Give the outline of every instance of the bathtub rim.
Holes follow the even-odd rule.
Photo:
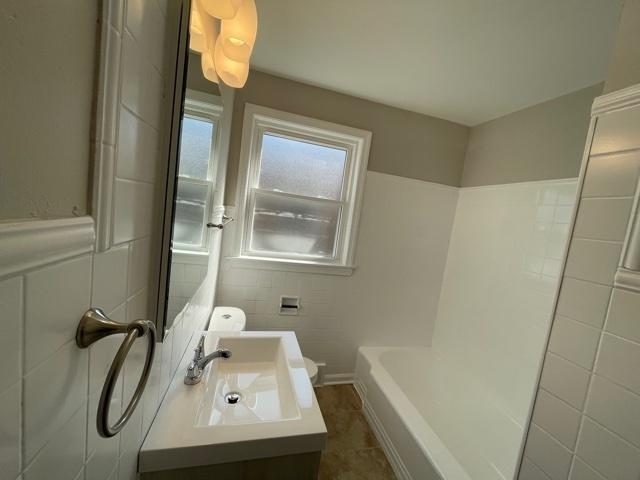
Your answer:
[[[382,436],[381,443],[391,450],[390,455],[399,465],[394,465],[394,470],[398,469],[405,479],[407,472],[412,477],[401,456],[395,447],[374,409],[368,401],[366,384],[360,376],[363,372],[359,368],[362,357],[367,363],[369,376],[377,385],[381,393],[393,408],[395,414],[399,419],[403,426],[437,474],[444,480],[473,480],[464,469],[402,390],[380,361],[380,355],[385,352],[401,349],[419,349],[428,351],[430,347],[418,346],[405,347],[399,346],[359,346],[355,380],[355,387],[363,402],[365,413],[372,412],[373,416],[374,430],[382,430],[375,433]],[[419,437],[415,424],[420,426],[424,438]]]

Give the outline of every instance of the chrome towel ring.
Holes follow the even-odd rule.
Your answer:
[[[127,324],[116,322],[108,318],[100,308],[91,308],[83,315],[76,332],[76,344],[81,348],[86,348],[95,342],[107,336],[115,334],[126,334],[125,338],[117,352],[108,372],[98,405],[96,424],[99,435],[106,438],[116,435],[127,423],[139,402],[149,377],[151,369],[156,346],[156,332],[155,325],[147,320],[136,320]],[[146,335],[148,339],[148,345],[145,362],[142,374],[134,393],[122,416],[110,427],[108,420],[109,407],[118,377],[121,371],[127,356],[136,339]]]

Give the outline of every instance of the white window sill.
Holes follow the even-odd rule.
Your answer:
[[[334,265],[308,261],[299,261],[283,259],[243,256],[237,256],[233,257],[226,257],[226,261],[233,267],[246,268],[253,268],[267,270],[332,275],[347,276],[352,275],[356,267],[354,266]]]
[[[172,250],[172,262],[186,264],[207,265],[209,258],[209,253],[201,251],[181,250]]]

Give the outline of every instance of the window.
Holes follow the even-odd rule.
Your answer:
[[[239,258],[315,265],[352,267],[360,201],[368,157],[371,134],[365,131],[247,104],[245,110],[238,195],[238,211],[240,230],[236,254]]]
[[[182,124],[176,197],[173,242],[174,247],[181,250],[207,251],[208,246],[208,238],[206,224],[210,220],[216,169],[216,156],[220,114],[222,110],[219,106],[186,97],[185,102],[185,109]]]

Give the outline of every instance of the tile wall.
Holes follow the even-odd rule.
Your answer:
[[[602,115],[598,119],[563,281],[525,450],[520,480],[637,480],[640,476],[640,293],[613,287],[614,281],[640,171],[640,106]]]
[[[427,345],[430,341],[436,314],[442,278],[458,192],[456,188],[369,171],[367,175],[358,239],[357,268],[352,276],[342,276],[242,268],[234,266],[226,259],[222,259],[217,304],[242,308],[247,314],[247,328],[255,330],[292,330],[296,332],[303,354],[317,362],[326,362],[328,378],[347,379],[353,376],[357,347],[365,345]],[[278,315],[280,295],[299,295],[301,302],[300,316]],[[223,231],[223,258],[232,255],[235,223]]]
[[[168,297],[167,316],[172,319],[175,319],[193,297],[207,275],[207,266],[208,256],[194,255],[195,261],[185,260],[172,260],[171,269],[169,294]],[[204,264],[199,261],[204,260]]]
[[[461,189],[450,244],[432,345],[432,349],[446,374],[448,390],[458,393],[438,403],[447,407],[430,421],[472,479],[492,479],[513,478],[536,385],[539,367],[553,313],[553,308],[576,195],[577,180],[555,180]]]
[[[76,347],[74,337],[78,321],[89,306],[102,307],[114,320],[125,321],[152,316],[156,279],[153,272],[158,225],[153,206],[161,187],[159,168],[165,161],[161,119],[165,118],[171,76],[163,65],[162,51],[166,51],[167,2],[158,0],[114,0],[109,2],[109,31],[117,50],[111,53],[124,59],[120,80],[120,100],[114,119],[119,124],[115,138],[106,137],[102,148],[115,158],[113,227],[113,247],[104,253],[83,255],[51,263],[0,280],[0,480],[132,480],[136,478],[137,453],[193,331],[202,327],[196,316],[182,316],[169,332],[164,343],[158,344],[151,377],[143,398],[132,419],[120,434],[110,439],[99,438],[95,425],[97,404],[106,373],[122,338],[104,339],[84,351]],[[112,406],[112,422],[128,402],[138,380],[147,345],[139,340],[130,354],[119,382]]]

